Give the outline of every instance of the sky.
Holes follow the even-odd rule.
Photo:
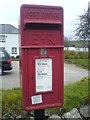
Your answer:
[[[0,24],[10,24],[17,28],[18,28],[19,21],[20,11],[20,6],[23,4],[33,4],[46,5],[61,6],[64,8],[64,36],[65,36],[69,39],[75,39],[75,33],[74,31],[76,27],[76,25],[78,22],[77,20],[80,14],[81,15],[85,12],[83,11],[88,9],[88,3],[90,0],[0,0]]]

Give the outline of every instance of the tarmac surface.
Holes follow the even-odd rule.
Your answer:
[[[13,70],[11,71],[9,71],[5,72],[3,76],[0,76],[0,89],[10,89],[20,87],[20,82],[19,67],[19,61],[12,61],[13,66]],[[64,85],[66,85],[77,81],[83,78],[84,77],[88,76],[88,70],[75,66],[77,65],[71,64],[66,64],[65,62],[64,67]]]

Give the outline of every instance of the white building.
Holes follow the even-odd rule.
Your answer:
[[[19,55],[19,48],[18,35],[18,29],[13,26],[9,24],[0,24],[0,48],[2,48],[6,50],[7,50],[7,51],[10,55],[15,57]]]
[[[75,51],[75,47],[64,47],[64,50]]]
[[[81,52],[88,52],[88,48],[86,47],[64,47],[64,50],[74,51]]]

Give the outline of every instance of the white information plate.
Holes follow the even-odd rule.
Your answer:
[[[37,104],[42,103],[42,95],[36,95],[31,97],[32,103],[33,104]]]
[[[35,60],[36,69],[35,74],[36,72],[36,92],[40,92],[51,91],[52,89],[52,59],[50,58],[40,58],[39,60],[39,58]]]

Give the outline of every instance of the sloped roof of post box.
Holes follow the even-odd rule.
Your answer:
[[[0,24],[0,34],[18,34],[18,29],[15,27],[9,24]]]

